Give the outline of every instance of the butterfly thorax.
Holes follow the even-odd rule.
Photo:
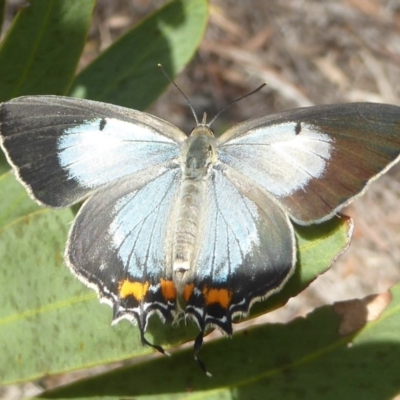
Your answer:
[[[216,159],[215,141],[213,133],[209,127],[200,125],[193,130],[191,136],[187,138],[185,143],[182,147],[182,151],[180,159],[182,167],[182,171],[185,179],[196,180],[201,180],[205,178],[211,166],[215,163]]]
[[[177,208],[179,211],[177,216],[174,235],[173,256],[173,268],[175,277],[176,283],[185,283],[193,277],[194,271],[193,261],[195,256],[195,239],[198,235],[201,223],[202,208],[205,204],[204,200],[206,193],[209,178],[212,167],[216,162],[216,153],[215,140],[211,129],[205,126],[201,125],[194,129],[190,137],[187,138],[182,148],[180,159],[182,171],[182,183],[179,191]]]

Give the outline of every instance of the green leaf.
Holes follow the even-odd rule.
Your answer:
[[[28,7],[21,8],[11,27],[1,45],[0,52],[0,102],[19,96],[27,94],[64,94],[69,86],[72,79],[85,42],[90,23],[95,0],[48,0],[44,1],[31,1]]]
[[[1,32],[3,25],[4,21],[5,9],[6,4],[6,0],[0,0],[0,32]]]
[[[4,174],[5,173],[10,170],[10,167],[6,160],[6,159],[3,153],[0,150],[0,175]]]
[[[23,217],[42,208],[27,196],[25,188],[17,181],[13,173],[10,171],[0,176],[0,187],[3,194],[0,198],[0,230],[4,229],[6,225],[21,217]]]
[[[91,378],[42,394],[39,398],[52,399],[85,399],[97,396],[109,400],[125,398],[143,399],[209,399],[300,399],[315,400],[360,399],[377,400],[393,398],[400,390],[400,284],[392,289],[392,302],[377,320],[368,323],[358,332],[343,336],[339,334],[341,321],[334,307],[326,306],[316,310],[305,318],[299,318],[288,324],[268,324],[236,333],[233,340],[220,339],[206,345],[202,355],[214,376],[210,379],[203,375],[192,359],[191,350],[176,353],[170,358],[165,357]],[[365,316],[362,311],[359,316]]]
[[[279,307],[285,304],[289,298],[295,296],[306,287],[321,274],[329,268],[339,255],[343,253],[348,247],[353,229],[353,223],[351,219],[344,216],[340,216],[332,219],[324,223],[311,226],[303,226],[295,225],[295,229],[298,246],[298,255],[297,253],[298,264],[295,273],[281,291],[273,295],[264,302],[256,304],[253,308],[251,314],[252,316],[261,314]]]
[[[22,188],[11,187],[9,176],[0,178],[0,191],[10,190],[7,200],[0,207],[2,212],[6,203],[10,213],[4,212],[1,219],[0,232],[0,301],[0,341],[3,345],[0,355],[0,383],[31,380],[45,375],[89,365],[107,362],[108,357],[116,353],[128,356],[136,348],[143,353],[143,348],[139,343],[139,338],[132,337],[132,329],[127,323],[116,329],[110,329],[111,309],[100,305],[94,292],[87,289],[75,279],[63,264],[63,252],[69,227],[73,219],[71,210],[52,210],[29,206],[30,201]],[[16,204],[29,213],[24,215],[11,205]]]
[[[7,161],[6,157],[1,148],[0,146],[0,176],[4,174],[9,171],[10,171],[10,166]]]
[[[5,350],[0,353],[0,384],[36,379],[46,375],[55,374],[130,358],[152,352],[152,349],[141,346],[138,330],[125,321],[111,328],[111,307],[100,305],[93,290],[84,287],[63,265],[62,256],[68,229],[74,217],[70,210],[60,210],[38,209],[24,194],[24,189],[12,180],[11,173],[0,178],[0,192],[8,195],[1,198],[0,207],[3,211],[0,221],[0,301],[0,340]],[[333,257],[347,245],[348,219],[338,220],[324,224],[326,232],[324,240],[316,240],[311,244],[301,238],[301,260],[313,260],[312,254],[326,253],[324,264],[313,261],[308,265],[302,263],[300,270],[289,283],[290,295],[298,293],[320,272],[326,268]],[[182,343],[195,337],[197,331],[192,325],[175,327],[164,325],[154,315],[147,336],[156,343],[171,346]],[[280,298],[273,303],[265,303],[263,307],[268,309],[287,300]],[[309,228],[309,235],[314,230]]]
[[[22,95],[49,94],[64,94],[68,88],[73,77],[84,46],[90,22],[95,0],[41,0],[30,2],[27,7],[21,8],[0,47],[0,102]],[[9,170],[9,166],[2,152],[0,152],[0,174]],[[5,4],[0,1],[0,9]]]
[[[157,98],[169,83],[157,67],[158,62],[163,64],[164,68],[173,76],[183,68],[193,56],[203,36],[208,16],[208,5],[206,0],[181,0],[170,2],[140,23],[119,39],[77,76],[71,87],[70,96],[102,101],[142,110]]]

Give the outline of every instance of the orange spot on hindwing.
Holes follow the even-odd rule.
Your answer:
[[[126,298],[126,297],[130,296],[134,297],[137,301],[142,301],[144,298],[147,292],[150,285],[147,281],[143,283],[131,281],[127,279],[125,280],[120,282],[119,285],[119,294],[122,299]]]
[[[173,281],[169,280],[161,279],[160,282],[162,296],[167,300],[175,300],[176,298],[176,289],[174,284]]]
[[[187,303],[189,301],[190,297],[193,292],[194,288],[194,284],[192,283],[188,284],[186,284],[184,288],[183,293],[182,295],[185,302]]]
[[[219,304],[222,308],[228,308],[230,304],[230,302],[232,295],[232,291],[231,291],[227,289],[217,289],[215,288],[209,289],[206,285],[203,289],[203,293],[205,301],[205,304],[208,305],[215,303]]]

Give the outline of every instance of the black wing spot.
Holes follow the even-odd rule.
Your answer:
[[[107,122],[105,119],[106,118],[102,118],[100,121],[99,128],[101,132],[104,128]]]
[[[296,135],[300,134],[301,130],[301,124],[299,121],[296,125],[295,129],[295,133]]]

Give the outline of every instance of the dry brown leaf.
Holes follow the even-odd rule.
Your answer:
[[[357,299],[335,303],[333,307],[335,313],[340,316],[341,320],[339,330],[339,334],[344,335],[348,335],[360,329],[368,322],[378,319],[381,314],[390,302],[392,298],[390,292],[385,292],[381,294],[368,296],[363,299]]]

